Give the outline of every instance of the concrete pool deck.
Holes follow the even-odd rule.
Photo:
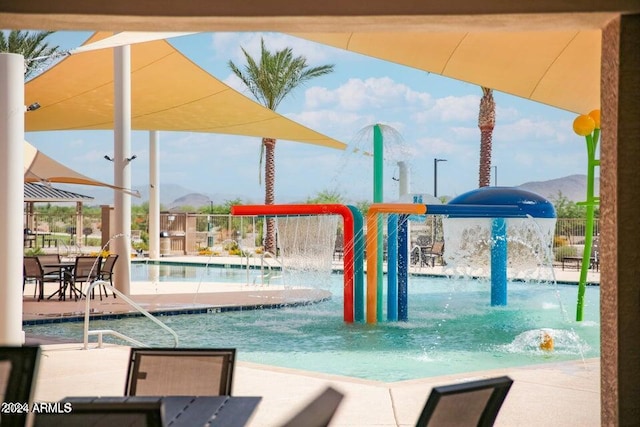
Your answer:
[[[263,399],[249,425],[253,427],[277,426],[329,384],[346,395],[331,425],[336,426],[414,426],[432,386],[508,374],[515,381],[496,421],[496,426],[600,426],[600,363],[598,358],[585,360],[474,372],[459,374],[388,383],[241,362],[237,362],[234,378],[233,395],[261,395]],[[101,349],[82,350],[80,344],[44,344],[35,396],[35,401],[56,401],[66,396],[93,395],[123,395],[129,347],[109,345]],[[278,304],[293,298],[299,302],[324,296],[301,288],[292,298],[289,289],[286,297],[281,289],[256,285],[215,284],[215,289],[201,284],[197,294],[182,287],[180,294],[161,284],[137,282],[132,288],[132,297],[150,311],[161,310],[188,309],[208,304],[231,306],[267,301]],[[85,301],[32,301],[33,289],[28,286],[25,292],[24,319],[41,319],[48,316],[76,316],[84,310]],[[93,310],[116,313],[126,309],[120,300],[109,297],[101,301],[97,298],[90,303]],[[579,271],[560,271],[555,272],[558,281],[577,282]],[[162,258],[166,261],[205,263],[202,257]],[[421,269],[430,274],[438,274],[436,267]],[[30,342],[48,342],[39,338],[29,337]],[[218,259],[223,266],[234,260]],[[596,281],[595,272],[589,281]]]

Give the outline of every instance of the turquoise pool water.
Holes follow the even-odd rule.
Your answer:
[[[342,320],[342,275],[333,275],[321,285],[332,292],[332,299],[315,305],[273,310],[245,311],[211,314],[169,316],[160,318],[178,333],[183,347],[237,347],[239,360],[384,381],[395,381],[488,369],[599,357],[599,287],[589,286],[586,293],[585,322],[573,322],[578,286],[517,282],[509,283],[508,305],[504,307],[490,307],[490,283],[483,280],[411,277],[409,283],[409,322],[347,325]],[[104,328],[113,329],[155,346],[171,346],[173,340],[144,317],[90,322],[92,329]],[[206,273],[201,266],[185,272],[187,279],[177,276],[181,267],[173,270],[173,280],[215,281],[245,281],[247,272],[236,269],[212,268]],[[27,332],[82,338],[82,323],[67,323],[24,327]],[[550,354],[539,349],[539,337],[544,328],[554,337],[555,349]],[[145,266],[133,264],[133,278],[146,278]]]

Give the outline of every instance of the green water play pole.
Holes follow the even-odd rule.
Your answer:
[[[599,204],[599,197],[594,196],[595,167],[600,165],[599,159],[595,159],[596,152],[600,131],[600,110],[595,110],[587,115],[582,115],[575,119],[574,124],[574,131],[580,135],[585,136],[586,142],[588,159],[587,182],[587,190],[586,201],[577,204],[586,206],[586,221],[584,249],[579,282],[576,315],[576,321],[583,321],[584,297],[586,290],[587,275],[590,265],[593,242],[594,216],[595,205]]]
[[[374,180],[373,199],[374,203],[383,203],[383,138],[381,126],[377,123],[374,127],[373,147],[374,155]],[[376,262],[377,266],[377,319],[380,323],[383,319],[383,229],[383,220],[380,214],[377,219],[377,229],[376,244],[378,249]]]

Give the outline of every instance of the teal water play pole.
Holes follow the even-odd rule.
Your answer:
[[[595,157],[600,131],[600,114],[599,110],[594,110],[586,116],[579,116],[574,122],[574,131],[580,135],[585,136],[586,141],[588,161],[587,180],[587,189],[586,202],[581,202],[577,204],[586,206],[585,242],[579,282],[576,312],[576,321],[582,321],[584,309],[584,297],[586,290],[587,273],[590,266],[593,242],[594,216],[595,205],[599,203],[599,199],[594,196],[595,167],[600,165],[600,161]]]
[[[374,127],[374,139],[373,143],[374,147],[374,180],[373,199],[374,203],[383,203],[383,140],[382,129],[378,123]],[[378,275],[377,276],[377,320],[382,322],[383,318],[383,248],[383,220],[380,215],[377,220],[377,229],[376,244],[378,249],[376,262]],[[370,236],[369,239],[374,238],[374,236]]]
[[[492,225],[491,263],[491,306],[507,306],[507,252],[508,248],[507,241],[507,224],[505,218],[492,218]]]

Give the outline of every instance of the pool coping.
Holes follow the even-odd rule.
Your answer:
[[[192,298],[194,294],[176,294],[136,295],[130,296],[136,303],[153,306],[145,309],[155,316],[160,317],[193,314],[214,314],[239,311],[268,310],[317,304],[331,299],[331,293],[327,291],[311,289],[284,289],[280,290],[256,290],[237,292],[199,293],[198,298],[204,302],[196,303],[183,301],[187,298]],[[23,305],[28,311],[23,310],[22,326],[30,326],[55,323],[84,322],[84,311],[77,310],[84,305],[86,300],[77,301],[51,301],[46,303],[33,300],[25,300]],[[120,300],[125,309],[116,311],[112,307],[117,300],[109,297],[102,300],[92,300],[93,309],[89,316],[91,320],[107,320],[131,317],[140,317],[144,315]],[[38,312],[38,307],[43,308],[45,303],[48,310],[46,313]],[[251,301],[247,298],[260,299],[259,303]],[[264,302],[270,299],[274,302]]]

